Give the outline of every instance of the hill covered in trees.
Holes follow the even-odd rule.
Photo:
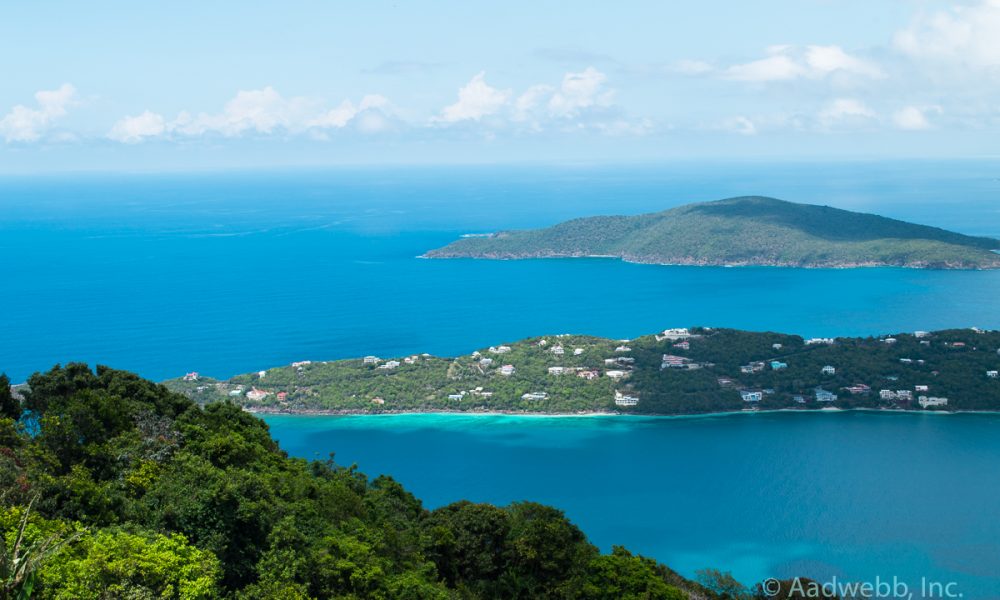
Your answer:
[[[765,197],[740,197],[711,202],[691,204],[656,213],[633,216],[597,216],[570,220],[545,229],[501,232],[484,236],[464,238],[425,254],[430,258],[473,258],[512,259],[595,256],[620,258],[629,262],[690,265],[758,265],[804,267],[890,266],[953,269],[1000,269],[1000,240],[968,236],[933,227],[823,206],[793,203]]]
[[[696,584],[662,565],[618,547],[604,555],[559,510],[527,501],[503,507],[461,501],[431,511],[389,476],[370,479],[354,467],[288,457],[269,435],[267,424],[230,402],[220,402],[201,407],[179,394],[126,372],[71,364],[32,376],[14,397],[4,376],[0,381],[0,598],[103,599],[289,599],[312,598],[441,599],[510,598],[611,599],[758,598],[722,572],[704,571]]]
[[[638,414],[681,414],[764,409],[874,408],[928,410],[1000,410],[1000,333],[971,329],[908,333],[881,337],[807,340],[795,335],[722,329],[697,328],[673,330],[625,341],[578,335],[536,337],[483,349],[454,358],[414,355],[391,360],[374,357],[324,362],[301,362],[219,381],[193,373],[165,384],[203,404],[229,399],[256,411],[358,413],[441,411],[490,411],[524,413],[616,412]]]

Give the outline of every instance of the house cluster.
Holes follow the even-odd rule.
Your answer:
[[[637,405],[639,401],[637,396],[634,395],[624,394],[622,392],[615,390],[615,397],[614,401],[617,406],[621,406],[625,407]]]
[[[763,371],[765,367],[765,362],[756,361],[740,367],[740,372],[743,374],[750,374],[757,373]]]
[[[512,349],[508,346],[500,345],[502,346],[493,346],[489,347],[488,352],[495,354],[502,354],[509,353]]]
[[[492,396],[493,392],[484,390],[482,385],[471,390],[463,390],[457,393],[452,393],[447,396],[449,400],[461,401],[467,396],[483,398],[488,398]]]
[[[835,343],[835,340],[832,338],[811,338],[804,341],[805,345],[817,345],[822,344],[827,345],[831,345]]]

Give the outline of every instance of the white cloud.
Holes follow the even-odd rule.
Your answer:
[[[931,128],[931,124],[927,113],[941,114],[942,110],[939,106],[926,107],[906,106],[895,112],[892,117],[893,122],[896,127],[903,130],[923,130]]]
[[[51,126],[53,122],[67,115],[68,108],[76,102],[76,88],[67,82],[55,90],[44,90],[36,92],[35,97],[37,108],[30,108],[23,105],[15,105],[0,121],[0,133],[7,142],[30,142],[37,141]]]
[[[135,143],[158,136],[197,136],[213,134],[234,138],[246,134],[269,135],[304,133],[322,138],[324,131],[355,125],[362,133],[373,133],[390,128],[386,113],[391,112],[391,102],[379,94],[365,95],[357,105],[346,99],[333,109],[324,109],[321,101],[303,97],[285,98],[270,86],[259,90],[240,91],[225,104],[221,113],[201,113],[197,115],[184,111],[169,122],[162,115],[146,111],[140,115],[126,117],[115,123],[106,137],[124,143]]]
[[[910,57],[954,61],[978,67],[1000,67],[1000,0],[983,0],[971,5],[958,5],[944,11],[919,14],[907,28],[896,33],[893,41],[896,48]]]
[[[820,126],[827,129],[838,125],[860,125],[877,118],[876,113],[861,101],[851,98],[837,98],[826,104],[818,113],[818,119]]]
[[[781,53],[773,56],[743,64],[731,66],[726,71],[726,76],[731,79],[741,81],[758,82],[781,81],[795,79],[804,75],[805,71],[804,67],[788,56]]]
[[[613,92],[604,88],[607,77],[592,67],[589,67],[582,72],[576,73],[566,73],[558,90],[553,94],[548,103],[548,108],[551,114],[558,117],[569,117],[576,116],[581,110],[596,106],[605,106],[610,104],[613,96]]]
[[[742,115],[726,119],[715,128],[744,135],[756,135],[758,131],[755,123],[747,117]]]
[[[669,71],[689,75],[702,75],[714,71],[714,65],[705,61],[689,59],[683,59],[674,62],[666,69]]]
[[[433,121],[446,123],[453,123],[468,120],[479,121],[484,117],[496,114],[506,105],[511,95],[511,90],[502,90],[489,86],[485,81],[485,72],[483,71],[474,76],[466,85],[459,89],[459,97],[457,102],[444,108],[439,116],[434,118]]]
[[[834,45],[827,46],[811,45],[801,48],[786,45],[770,46],[767,57],[746,63],[733,65],[723,71],[723,76],[732,80],[752,82],[788,81],[802,78],[821,79],[834,74],[844,74],[875,78],[882,77],[882,71],[875,64],[847,53],[841,47]]]
[[[146,138],[162,135],[166,130],[166,121],[162,116],[147,110],[136,116],[126,116],[114,124],[107,137],[113,140],[125,143],[137,143]]]
[[[881,69],[872,63],[847,54],[841,47],[833,45],[825,46],[811,45],[806,48],[805,55],[805,61],[812,73],[818,75],[825,75],[839,71],[874,78],[879,78],[883,76]]]

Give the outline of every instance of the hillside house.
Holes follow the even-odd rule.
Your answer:
[[[248,400],[258,402],[264,400],[270,393],[266,391],[258,389],[254,386],[251,390],[246,393],[246,397]]]
[[[740,390],[741,399],[745,402],[760,402],[763,397],[763,392],[759,390]]]
[[[548,394],[545,392],[531,392],[529,393],[525,393],[520,397],[524,400],[544,400],[548,398]]]
[[[491,353],[496,354],[502,354],[509,353],[512,349],[508,346],[500,345],[502,346],[492,347],[492,346],[487,350]]]
[[[926,408],[934,406],[946,406],[948,403],[948,398],[944,397],[935,397],[921,396],[917,399],[919,404],[922,408]]]
[[[997,379],[998,377],[998,371],[996,370],[991,370],[986,372],[986,376],[989,378],[993,379]]]
[[[830,365],[825,365],[827,366],[822,367],[821,372],[824,375],[835,375],[836,373],[836,369],[834,366]]]
[[[811,338],[804,341],[805,345],[817,345],[821,344],[830,345],[834,344],[834,339],[830,338]]]
[[[788,366],[787,363],[779,361],[771,361],[770,365],[772,370],[782,370],[787,369]]]
[[[690,348],[690,342],[686,340],[680,342],[672,344],[672,347],[684,350],[689,350]]]
[[[615,352],[630,352],[631,350],[630,346],[624,345],[619,345],[619,346],[615,348]]]
[[[507,364],[500,367],[499,373],[504,376],[512,376],[515,372],[515,366]]]
[[[772,345],[772,349],[777,350],[781,350],[783,346],[781,343],[775,343],[773,344]]]
[[[595,370],[582,370],[577,373],[577,376],[586,380],[591,380],[595,379],[599,377],[599,372]]]
[[[199,373],[197,372],[189,372],[191,373],[186,373],[183,378],[184,381],[197,381],[199,378]]]
[[[288,393],[284,391],[283,391],[276,393],[276,397],[278,401],[282,403],[286,402],[288,397]]]
[[[378,405],[383,405],[385,404],[385,400],[380,397],[376,397],[371,400],[371,403]]]
[[[553,366],[548,368],[548,375],[561,375],[565,373],[565,368],[561,366]]]
[[[267,372],[263,370],[257,373],[259,379],[264,379],[266,376]]]
[[[400,366],[401,362],[394,360],[389,360],[383,364],[378,367],[378,369],[385,370],[391,370],[395,369]]]
[[[555,355],[562,355],[566,352],[565,351],[562,345],[557,345],[553,347],[552,347],[550,351]]]
[[[581,348],[575,348],[573,352],[574,357],[575,356],[579,356],[583,354],[585,349]]]
[[[799,404],[803,404],[807,401],[803,395],[794,395],[793,397],[793,401]]]
[[[891,337],[887,338],[883,338],[881,341],[886,344],[891,345],[897,343],[898,339]]]
[[[484,367],[488,367],[494,363],[493,359],[486,357],[479,359],[479,362],[480,366]]]
[[[448,394],[448,398],[450,400],[460,401],[464,398],[465,392],[461,392],[459,393]]]
[[[913,392],[909,390],[896,390],[896,399],[900,401],[912,401],[913,397]]]
[[[626,372],[621,370],[609,370],[605,372],[605,376],[614,379],[621,379],[626,376]]]
[[[690,362],[688,358],[674,355],[664,354],[662,357],[661,369],[672,368],[685,368],[688,362]]]
[[[361,360],[363,360],[363,364],[368,365],[377,364],[382,361],[377,356],[373,356],[369,355],[370,356],[366,356]]]
[[[639,399],[635,396],[624,394],[616,390],[614,403],[619,406],[634,406],[638,404]]]
[[[815,400],[818,402],[833,402],[837,400],[838,396],[832,392],[826,390],[822,388],[815,388]]]
[[[870,393],[871,389],[868,385],[859,383],[845,388],[847,391],[853,395],[867,394]]]
[[[880,399],[885,400],[895,400],[897,396],[895,391],[887,389],[882,389],[879,393]]]
[[[669,340],[672,341],[677,341],[694,337],[687,328],[673,328],[662,331],[662,334],[656,336],[657,341]]]
[[[919,392],[928,392],[929,390],[929,386],[927,385],[915,385],[914,387],[914,391]]]

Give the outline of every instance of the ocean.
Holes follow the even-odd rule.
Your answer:
[[[464,234],[543,226],[576,216],[651,212],[694,201],[753,194],[867,211],[973,234],[1000,237],[1000,165],[995,161],[960,162],[596,165],[408,168],[182,174],[85,174],[0,178],[0,368],[16,382],[57,363],[83,361],[128,369],[158,381],[192,371],[220,378],[297,361],[424,352],[448,356],[532,335],[572,332],[622,338],[691,325],[783,331],[811,336],[865,335],[956,327],[1000,328],[1000,273],[893,269],[702,268],[628,264],[606,259],[510,261],[426,260],[417,257]],[[276,436],[292,454],[357,462],[366,473],[391,473],[433,507],[461,498],[502,502],[528,498],[561,506],[602,548],[616,542],[664,561],[688,576],[705,565],[730,569],[745,583],[770,575],[955,578],[967,598],[1000,597],[1000,435],[1000,418],[989,415],[928,416],[854,413],[811,415],[758,415],[689,419],[530,418],[433,416],[363,417],[268,417]]]
[[[422,352],[448,356],[532,335],[578,333],[627,338],[678,326],[696,325],[782,331],[810,336],[865,335],[950,327],[1000,327],[1000,273],[890,269],[825,270],[675,267],[627,264],[608,259],[515,261],[423,260],[416,257],[463,234],[548,225],[575,216],[650,212],[696,201],[753,193],[872,212],[975,234],[1000,236],[1000,170],[994,162],[765,165],[685,164],[662,167],[497,167],[159,175],[82,175],[0,179],[0,326],[6,343],[0,346],[0,369],[19,382],[35,371],[69,361],[107,364],[159,380],[194,371],[220,378],[300,360],[325,360],[371,354],[394,356]]]

